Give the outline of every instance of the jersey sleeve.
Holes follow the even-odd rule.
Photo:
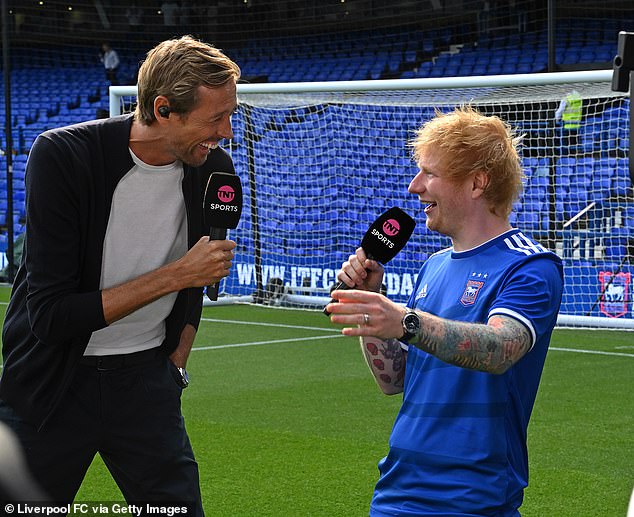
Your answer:
[[[495,315],[505,315],[516,319],[526,326],[532,337],[532,347],[540,336],[550,331],[555,324],[561,301],[563,289],[563,272],[561,261],[553,254],[543,254],[529,259],[510,272],[489,312],[488,317]]]

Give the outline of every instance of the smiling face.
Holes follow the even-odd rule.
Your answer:
[[[470,177],[462,180],[450,178],[446,166],[440,158],[432,153],[427,153],[420,157],[419,165],[420,171],[412,180],[408,188],[409,192],[417,195],[419,199],[425,206],[424,211],[427,217],[426,224],[429,229],[450,237],[454,239],[458,238],[468,225],[468,220],[472,204],[472,182]]]
[[[479,245],[509,229],[508,215],[521,188],[521,173],[520,160],[517,148],[520,139],[515,137],[511,127],[496,116],[486,116],[469,106],[462,106],[449,113],[438,113],[422,125],[412,142],[413,156],[420,170],[409,185],[409,192],[417,195],[420,201],[425,204],[426,224],[428,228],[450,237],[455,251],[463,251]]]
[[[193,109],[187,114],[170,113],[168,119],[164,121],[165,131],[166,151],[171,157],[170,161],[179,160],[191,166],[197,167],[204,164],[210,151],[216,147],[221,140],[233,138],[231,122],[231,116],[235,111],[237,107],[236,85],[234,79],[216,88],[210,88],[200,85],[197,90],[198,101]]]

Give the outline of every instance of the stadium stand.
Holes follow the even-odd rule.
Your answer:
[[[219,45],[241,65],[246,82],[286,82],[333,81],[530,73],[550,71],[549,43],[553,44],[556,70],[609,68],[616,51],[617,31],[634,29],[634,8],[612,8],[601,2],[563,2],[555,23],[555,41],[549,42],[545,4],[528,13],[503,12],[485,27],[478,22],[477,2],[464,2],[465,12],[454,16],[448,9],[427,13],[424,22],[414,16],[416,2],[398,2],[393,19],[384,12],[380,18],[359,17],[358,27],[341,11],[308,19],[286,13],[287,30],[277,29],[274,17],[258,12],[268,30],[258,30],[254,14],[239,38],[230,31],[249,18],[238,12],[232,24],[229,12],[224,18],[229,32],[218,33]],[[78,24],[75,38],[72,33],[59,38],[54,25],[11,32],[13,39],[10,49],[11,123],[13,170],[13,214],[7,214],[6,156],[0,156],[0,248],[6,244],[8,225],[12,225],[15,236],[24,230],[24,174],[27,155],[34,140],[41,131],[107,115],[108,92],[103,69],[97,55],[97,38],[112,40],[122,62],[118,75],[122,84],[134,84],[137,65],[156,40],[166,36],[154,11],[146,8],[146,25],[138,35],[126,31],[124,20],[125,2],[113,2],[113,28],[94,33]],[[628,148],[627,109],[621,105],[587,113],[574,156],[561,156],[555,161],[556,181],[552,188],[548,183],[548,159],[530,152],[524,157],[526,187],[511,219],[533,233],[547,232],[553,223],[562,224],[592,201],[606,207],[616,199],[633,199],[627,165],[627,157],[614,151]],[[610,261],[626,251],[633,234],[634,210],[626,209],[615,223],[618,233],[605,247],[605,257]],[[392,167],[411,168],[409,158],[389,147],[375,156],[359,158],[359,163],[378,173]],[[388,111],[377,111],[374,121],[360,125],[350,139],[379,139],[385,130],[395,131]],[[287,209],[309,216],[316,205],[309,196],[333,197],[326,177],[323,183],[304,190]],[[540,122],[521,120],[516,123],[532,142],[554,142],[553,130]],[[293,141],[303,135],[280,134],[298,168],[315,166]],[[362,185],[349,185],[349,199],[363,207],[372,201],[374,193]],[[300,244],[290,239],[278,242],[272,239],[263,246],[280,248],[290,255],[301,253]],[[204,26],[190,13],[189,24],[182,27],[181,33],[200,33],[204,38],[211,29]],[[347,249],[358,244],[342,235],[338,249]],[[6,121],[4,91],[0,95],[0,120]],[[556,210],[550,215],[545,201],[553,194]],[[94,2],[80,2],[84,12],[94,8]],[[5,135],[1,135],[0,148],[8,153]],[[252,240],[247,236],[239,246],[252,247]],[[588,199],[588,186],[601,196]],[[444,246],[442,239],[429,235],[429,240]],[[398,137],[409,138],[406,127]],[[336,140],[336,135],[321,135],[325,139]],[[275,192],[268,198],[275,204]],[[332,10],[343,8],[333,3]]]

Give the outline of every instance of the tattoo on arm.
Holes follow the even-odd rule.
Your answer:
[[[377,383],[383,392],[387,394],[393,394],[400,393],[403,389],[403,384],[405,372],[405,364],[406,354],[402,349],[399,341],[393,339],[384,341],[369,337],[361,337],[360,340],[361,349],[368,365]]]
[[[410,345],[414,345],[446,362],[462,367],[497,374],[502,374],[523,357],[532,345],[532,338],[527,328],[517,320],[508,316],[495,315],[490,318],[487,324],[470,323],[447,320],[423,313],[423,325],[417,336],[410,340]]]

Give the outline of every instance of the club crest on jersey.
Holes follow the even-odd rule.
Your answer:
[[[484,284],[482,281],[468,280],[463,293],[459,301],[465,306],[469,306],[474,304],[476,300],[480,290]]]

